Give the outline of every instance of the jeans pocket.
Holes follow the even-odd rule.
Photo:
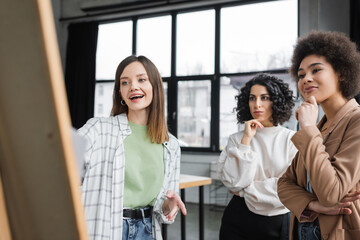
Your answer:
[[[318,240],[322,239],[321,238],[321,236],[320,227],[315,224],[316,223],[311,222],[308,222],[304,223],[300,223],[299,226],[299,239]]]
[[[152,234],[152,224],[151,217],[147,218],[145,218],[143,222],[146,230],[149,234]]]

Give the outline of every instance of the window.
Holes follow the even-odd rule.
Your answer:
[[[96,62],[96,78],[97,82],[95,88],[94,115],[98,117],[103,116],[109,116],[112,108],[112,98],[115,76],[116,69],[121,60],[130,55],[132,51],[132,21],[122,21],[122,22],[103,24],[99,25]]]
[[[236,2],[211,5],[198,9],[186,9],[157,13],[153,16],[139,14],[130,19],[116,20],[119,22],[100,24],[97,53],[95,111],[95,116],[109,116],[112,105],[112,90],[115,72],[117,66],[121,60],[132,53],[146,56],[154,62],[163,77],[169,130],[178,138],[183,150],[198,151],[221,151],[226,144],[229,136],[243,127],[238,125],[234,109],[236,105],[235,97],[245,82],[258,73],[265,72],[275,74],[290,84],[296,97],[297,89],[287,73],[293,48],[297,38],[298,26],[297,8],[298,0],[258,1],[240,1]],[[293,118],[284,125],[295,130],[296,122]]]
[[[96,58],[96,79],[101,81],[102,80],[114,80],[115,76],[115,72],[117,67],[121,60],[128,56],[132,53],[132,21],[125,21],[123,22],[104,24],[99,25],[98,38]]]
[[[229,7],[221,9],[221,73],[260,71],[280,69],[284,69],[288,67],[290,63],[290,59],[294,44],[297,38],[297,1],[272,1],[262,3],[242,5],[235,7]]]
[[[149,58],[157,67],[162,77],[170,77],[171,51],[171,16],[167,15],[167,16],[148,18],[138,20],[137,27],[137,55],[143,55]]]
[[[220,67],[222,75],[220,79],[220,125],[219,148],[223,149],[226,144],[229,135],[244,128],[242,124],[237,125],[236,113],[234,110],[236,103],[235,97],[243,85],[255,75],[254,73],[265,71],[274,72],[283,72],[280,74],[274,74],[289,84],[293,91],[295,96],[297,96],[297,87],[288,74],[286,74],[286,70],[290,65],[292,50],[297,38],[297,1],[272,1],[268,2],[221,8],[221,61]],[[296,130],[296,122],[293,117],[287,122],[282,125]],[[237,23],[235,28],[233,23]],[[229,73],[232,75],[225,75]]]
[[[215,10],[208,10],[206,11],[202,11],[179,14],[177,17],[177,56],[176,75],[183,76],[188,75],[214,74],[214,69],[215,31]]]
[[[96,84],[95,89],[95,99],[94,103],[95,107],[94,111],[94,115],[98,117],[103,117],[110,116],[110,114],[112,106],[112,99],[114,84],[114,82],[100,82]]]
[[[182,146],[187,147],[210,147],[210,132],[211,112],[211,108],[210,104],[211,100],[211,80],[205,80],[203,81],[180,81],[178,85],[178,138]]]

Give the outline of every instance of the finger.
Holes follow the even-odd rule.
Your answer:
[[[297,121],[298,119],[298,110],[295,111],[295,117]]]
[[[180,200],[179,204],[178,202],[178,207],[179,207],[183,215],[187,215],[187,210],[184,203]]]
[[[178,209],[176,210],[178,211],[180,209],[184,216],[185,214],[186,216],[187,212],[185,205],[179,196],[177,195],[178,196],[176,200],[176,204]]]
[[[250,120],[246,122],[245,123],[245,124],[251,127],[254,127],[255,125],[254,120]]]
[[[182,201],[179,195],[175,192],[171,190],[170,189],[167,193],[166,197],[169,199],[171,199],[176,202],[177,208],[180,208],[182,213],[185,215],[187,214],[187,211],[185,205]],[[177,210],[176,211],[175,213],[177,213],[177,211],[180,209],[173,208]]]
[[[180,208],[177,207],[173,208],[167,216],[166,216],[169,221],[170,221],[174,220],[176,216],[179,209]]]
[[[357,194],[353,195],[348,195],[340,202],[353,202],[360,199],[360,194]]]
[[[168,221],[171,221],[175,219],[175,218],[172,214],[168,214],[166,217]]]
[[[350,192],[345,196],[348,197],[352,197],[358,195],[360,195],[360,191],[356,191],[354,192]]]
[[[337,206],[339,206],[339,214],[350,215],[352,212],[350,208],[348,207],[350,207],[352,203],[350,202],[343,202],[345,203],[341,203]]]
[[[349,201],[345,202],[343,202],[338,204],[338,208],[346,208],[350,206],[351,206],[351,202]]]
[[[263,128],[264,127],[260,122],[259,120],[255,119],[248,121],[250,122],[250,126],[252,127],[256,127],[256,126],[260,128]]]
[[[314,96],[310,96],[309,99],[308,97],[306,101],[311,104],[316,105],[317,105],[317,104],[316,100]]]
[[[350,215],[352,212],[350,208],[342,208],[339,210],[339,214]]]

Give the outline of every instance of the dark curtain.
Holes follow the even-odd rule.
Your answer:
[[[350,15],[350,28],[351,28],[350,32],[350,36],[352,40],[352,41],[356,42],[359,51],[360,49],[360,1],[356,0],[351,0],[350,3],[351,14]],[[360,105],[360,92],[355,98]]]
[[[90,22],[92,23],[82,23],[70,24],[68,28],[68,40],[66,54],[65,79],[66,88],[72,124],[76,128],[80,128],[89,118],[93,117],[94,113],[95,78],[96,54],[98,30],[98,23]]]

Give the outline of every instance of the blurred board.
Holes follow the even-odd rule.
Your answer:
[[[50,0],[33,0],[27,1],[12,0],[1,2],[0,15],[0,168],[0,239],[17,239],[56,240],[87,239],[84,214],[80,198],[80,188],[71,136],[71,125],[58,46],[57,42],[52,9]]]

